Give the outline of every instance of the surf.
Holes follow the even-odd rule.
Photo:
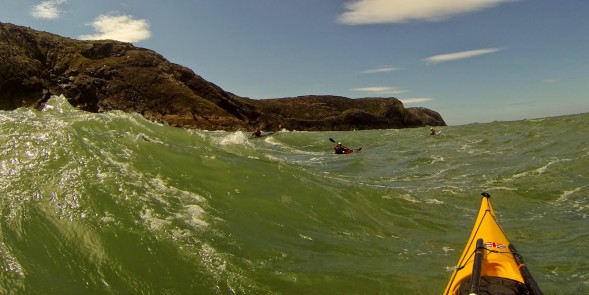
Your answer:
[[[482,190],[492,193],[504,228],[516,242],[544,293],[568,293],[585,291],[587,272],[578,266],[579,258],[585,257],[589,236],[581,230],[589,214],[586,177],[589,173],[588,114],[517,121],[444,127],[443,136],[429,136],[429,128],[327,132],[286,131],[259,139],[249,139],[250,133],[181,129],[146,120],[139,115],[116,112],[93,114],[71,108],[64,97],[53,97],[44,110],[20,109],[0,112],[0,183],[4,189],[0,204],[3,221],[0,230],[0,293],[91,294],[152,293],[248,294],[253,293],[351,293],[429,294],[442,292],[459,254],[456,250],[463,247],[477,211],[471,206]],[[335,156],[330,137],[350,147],[363,147],[361,152]]]

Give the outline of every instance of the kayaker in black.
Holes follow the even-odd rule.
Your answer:
[[[334,150],[335,154],[349,154],[355,151],[358,152],[362,150],[362,147],[360,147],[356,149],[350,149],[342,145],[341,142],[338,142],[331,138],[329,138],[330,141],[334,143],[336,143],[336,145],[334,145]]]
[[[262,133],[260,129],[258,128],[260,127],[256,127],[255,131],[253,132],[251,136],[252,138],[255,137],[260,137]]]
[[[342,154],[346,153],[347,149],[348,151],[349,149],[342,145],[341,142],[339,142],[334,146],[334,150],[336,154]]]

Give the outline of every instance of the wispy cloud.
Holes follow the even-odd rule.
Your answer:
[[[420,103],[431,101],[434,99],[432,98],[406,98],[404,99],[400,99],[400,100],[403,104],[407,104]]]
[[[519,0],[479,0],[475,1],[471,0],[417,0],[413,1],[401,0],[349,0],[345,6],[346,11],[339,16],[337,21],[344,24],[355,25],[385,23],[401,23],[414,20],[437,21],[443,20],[458,14],[476,11],[496,6],[505,2],[513,2]]]
[[[543,82],[541,83],[550,84],[559,82],[559,79],[555,78],[547,78],[541,81]]]
[[[35,5],[30,12],[32,16],[36,18],[41,19],[53,20],[59,18],[63,13],[60,6],[68,2],[66,0],[51,0],[47,1],[44,1],[39,4]]]
[[[452,61],[469,58],[494,53],[504,49],[502,48],[489,48],[485,49],[481,49],[451,53],[443,54],[428,57],[422,60],[429,64],[434,64],[444,62]]]
[[[350,90],[361,92],[364,92],[373,94],[380,95],[398,94],[407,92],[407,90],[400,89],[395,87],[364,87],[360,88],[355,88]]]
[[[151,33],[149,29],[149,24],[147,20],[143,19],[134,19],[133,16],[127,15],[99,15],[90,25],[95,29],[96,34],[79,36],[79,38],[83,40],[97,40],[108,39],[126,42],[137,42],[145,40],[151,37]]]
[[[398,68],[387,66],[383,66],[381,67],[376,67],[371,69],[365,70],[359,73],[365,74],[382,73],[383,73],[395,71],[400,69]]]

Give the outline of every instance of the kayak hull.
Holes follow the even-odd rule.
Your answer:
[[[354,151],[359,152],[362,150],[362,147],[355,149],[350,149],[346,148],[342,150],[341,149],[339,153],[336,149],[335,152],[337,154],[350,154],[354,152]]]
[[[346,149],[344,152],[344,154],[349,154],[355,151],[358,152],[360,152],[362,149],[362,147],[356,149],[355,150],[351,149]]]
[[[488,194],[483,193],[483,199],[473,228],[466,245],[454,270],[443,294],[542,294],[530,275],[521,272],[524,267],[523,259],[519,263],[517,258],[521,258],[498,223]],[[510,288],[512,293],[504,293],[499,289]],[[480,260],[477,265],[477,254]]]

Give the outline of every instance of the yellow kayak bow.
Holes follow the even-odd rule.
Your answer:
[[[497,222],[490,200],[490,194],[482,193],[483,199],[471,234],[443,294],[491,294],[524,294],[539,295],[543,294],[525,265],[521,256],[507,238],[504,232]]]

